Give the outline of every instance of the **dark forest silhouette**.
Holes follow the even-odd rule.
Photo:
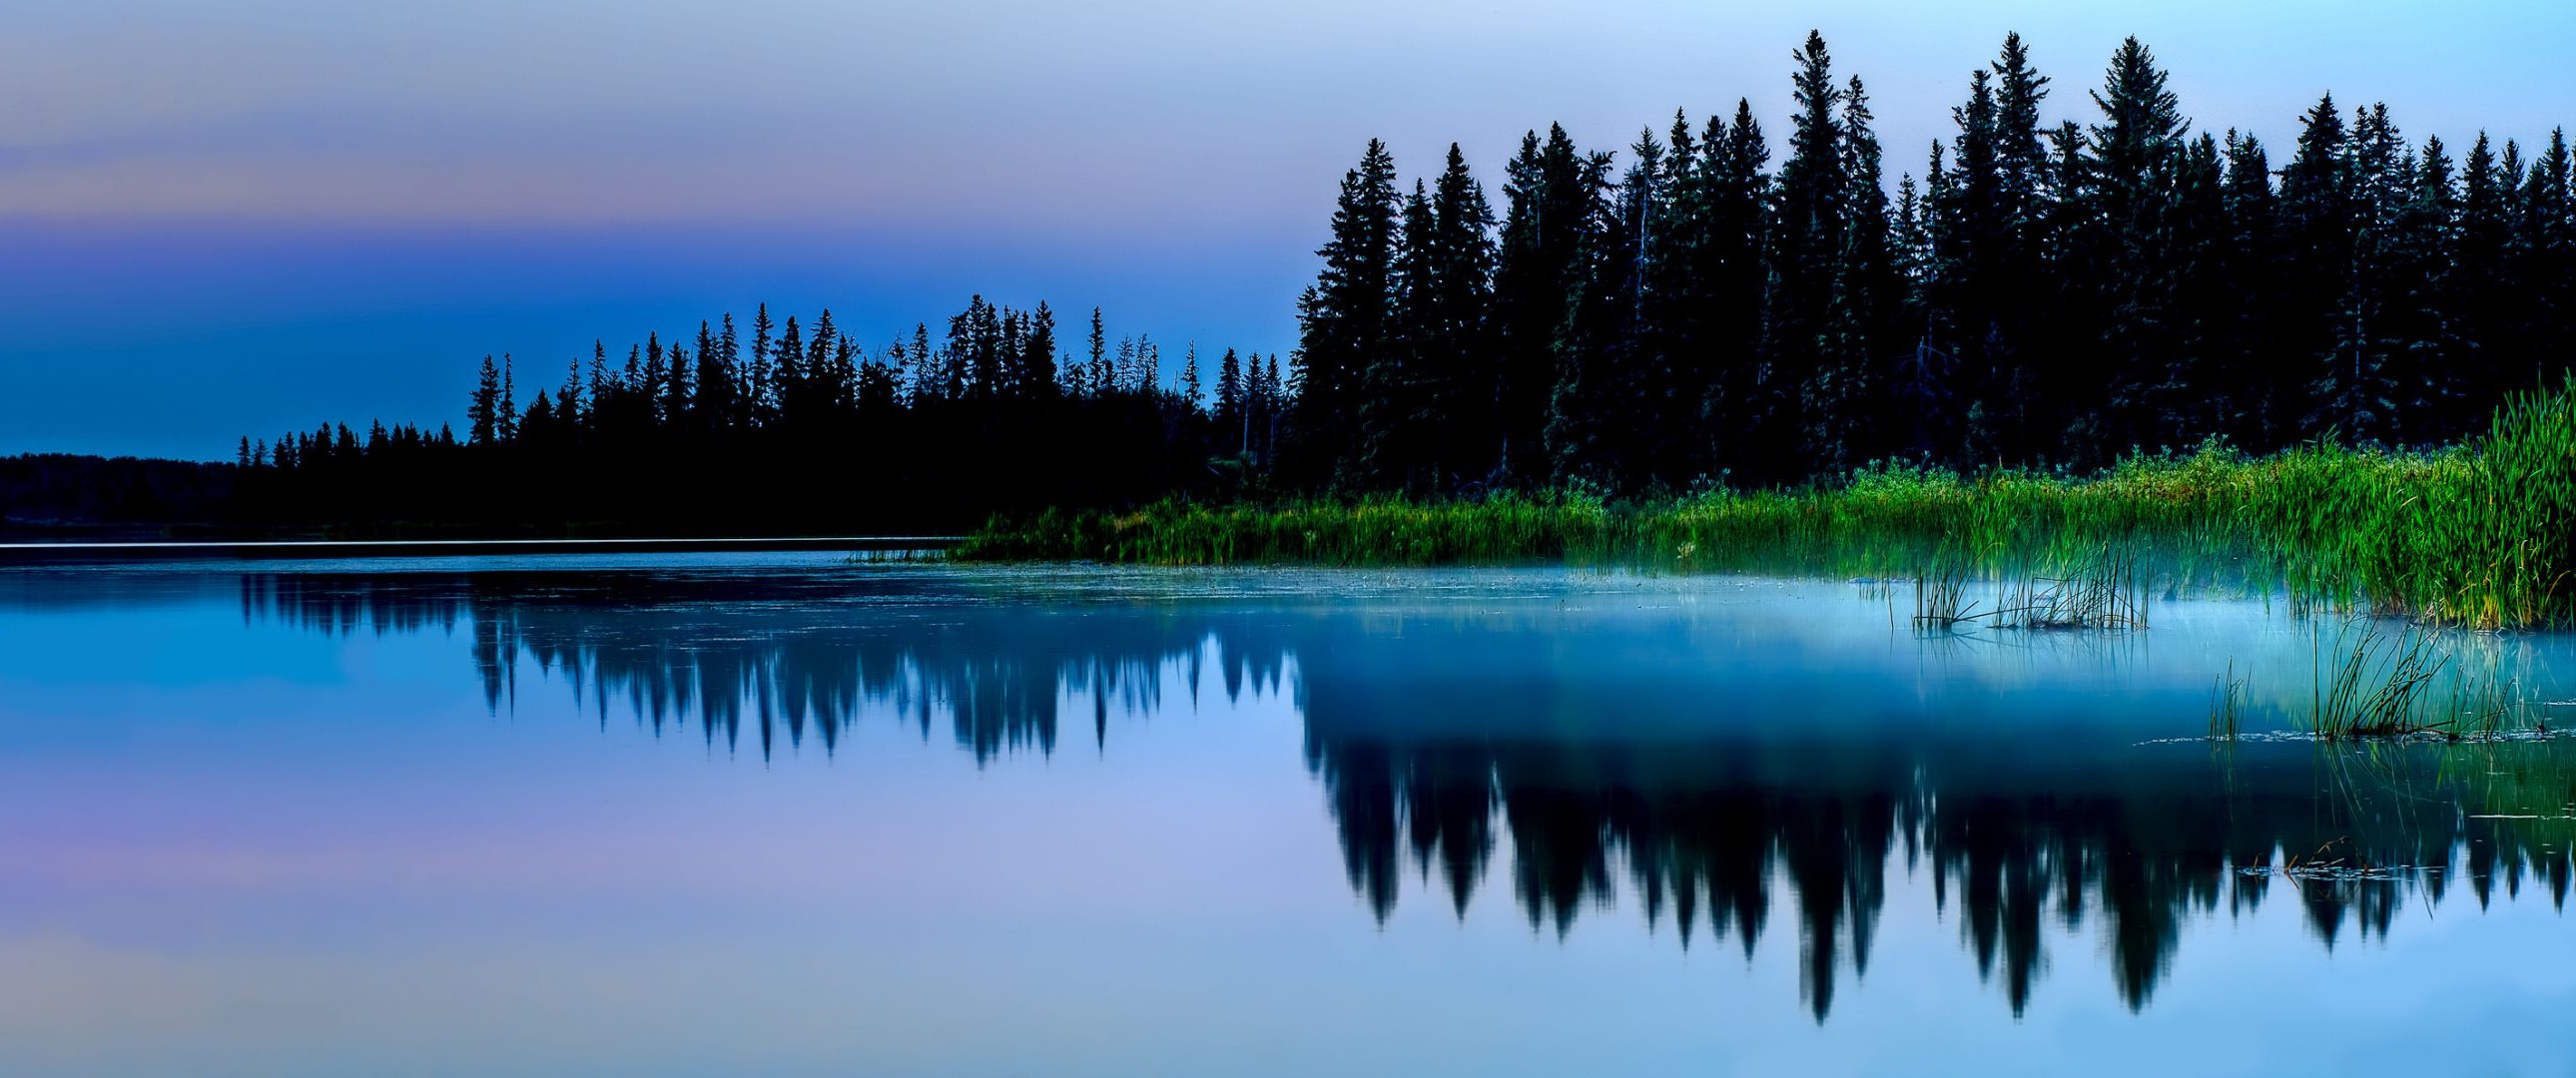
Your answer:
[[[613,716],[736,751],[836,753],[853,723],[891,721],[930,739],[940,728],[980,766],[1002,766],[1013,753],[1111,752],[1111,727],[1184,705],[1166,693],[1291,696],[1305,724],[1305,762],[1327,799],[1352,891],[1373,917],[1388,918],[1408,885],[1462,916],[1476,895],[1503,887],[1536,931],[1563,934],[1621,892],[1681,945],[1734,943],[1747,956],[1794,917],[1804,1003],[1825,1021],[1840,978],[1864,976],[1893,871],[1923,875],[1984,978],[2020,1013],[2046,971],[2053,930],[2099,926],[2119,997],[2144,1008],[2192,923],[2288,897],[2328,948],[2350,935],[2385,937],[2401,909],[2467,888],[2480,906],[2532,883],[2563,909],[2576,863],[2551,823],[2480,817],[2474,792],[2434,775],[2522,774],[2541,798],[2564,797],[2576,772],[2560,744],[2395,750],[2374,770],[2299,744],[2246,745],[2219,759],[2195,745],[2126,750],[2109,763],[2054,746],[1997,754],[2009,737],[1950,743],[1884,736],[1772,752],[1707,731],[1681,740],[1550,722],[1569,702],[1510,683],[1471,689],[1440,675],[1402,677],[1443,645],[1518,646],[1488,623],[1413,616],[1395,633],[1381,615],[1187,606],[1107,611],[1074,602],[1012,608],[938,578],[880,580],[891,606],[852,605],[832,576],[502,574],[243,577],[243,614],[331,633],[465,632],[492,708],[565,692],[604,725]],[[1669,698],[1617,700],[1623,710],[1715,696],[1688,686]],[[1510,878],[1490,881],[1497,852],[1509,852]],[[2333,867],[2292,876],[2292,861]],[[1370,648],[1348,646],[1371,623]]]
[[[1527,135],[1504,173],[1499,211],[1455,145],[1435,175],[1403,188],[1390,149],[1374,141],[1342,182],[1318,279],[1298,302],[1299,342],[1286,358],[1109,336],[1096,309],[1083,326],[985,301],[872,348],[831,317],[722,319],[563,363],[485,359],[461,428],[337,424],[240,440],[234,467],[115,480],[115,497],[65,495],[64,461],[18,460],[0,511],[21,521],[190,519],[268,526],[699,533],[965,528],[996,512],[1330,492],[1458,494],[1578,485],[1631,494],[1805,483],[1874,462],[2093,468],[2129,453],[2192,449],[2213,440],[2258,453],[2321,438],[2398,448],[2446,445],[2475,430],[2503,395],[2556,379],[2576,315],[2576,166],[2561,132],[2535,150],[2477,132],[2467,149],[2403,137],[2389,108],[2316,102],[2286,152],[2187,119],[2150,50],[2125,41],[2071,120],[2043,119],[2068,93],[2035,70],[2018,35],[1967,76],[1952,135],[1930,147],[1918,173],[1887,161],[1864,82],[1836,73],[1820,36],[1793,53],[1795,112],[1776,146],[1749,108],[1645,131],[1622,154],[1584,151],[1561,126]]]
[[[1813,34],[1793,56],[1796,111],[1779,162],[1747,103],[1696,128],[1684,114],[1617,155],[1583,151],[1561,127],[1527,135],[1507,168],[1500,221],[1454,145],[1436,181],[1402,193],[1389,150],[1375,141],[1343,182],[1321,278],[1302,300],[1293,468],[1306,483],[1432,491],[1584,481],[1616,491],[1792,483],[1887,459],[1965,468],[1999,464],[2097,467],[2132,451],[2187,450],[2213,438],[2258,453],[2328,436],[2362,444],[2420,447],[2454,442],[2480,425],[2505,392],[2556,383],[2576,302],[2576,215],[2570,208],[2570,150],[2559,132],[2536,154],[2480,133],[2462,158],[2437,138],[2408,142],[2383,104],[2345,111],[2328,95],[2308,111],[2283,162],[2252,135],[2193,128],[2148,48],[2128,39],[2090,94],[2091,121],[2042,122],[2052,88],[2015,34],[1991,64],[1968,73],[1955,133],[1890,190],[1865,83],[1835,74],[1824,40]]]
[[[803,326],[794,315],[777,325],[763,306],[745,330],[730,316],[699,326],[693,343],[649,338],[614,360],[602,344],[549,387],[522,387],[514,361],[485,358],[462,431],[332,425],[239,444],[243,512],[277,522],[642,528],[678,534],[970,527],[992,512],[1141,501],[1173,491],[1238,492],[1266,465],[1283,421],[1286,392],[1278,358],[1182,351],[1177,380],[1166,380],[1163,346],[1148,335],[1111,340],[1096,309],[1077,353],[1061,341],[1052,309],[1012,310],[974,298],[936,344],[927,325],[873,353],[836,326],[829,310]]]

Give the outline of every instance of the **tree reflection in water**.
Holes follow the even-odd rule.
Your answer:
[[[2250,744],[2218,754],[2201,745],[1991,736],[1903,723],[1752,722],[1735,713],[1763,694],[1724,680],[1741,672],[1653,661],[1621,678],[1616,626],[1597,652],[1510,613],[1239,603],[1002,602],[933,576],[873,582],[863,602],[829,577],[513,573],[472,575],[245,575],[243,612],[327,633],[468,632],[486,700],[501,711],[535,682],[567,686],[603,724],[623,715],[658,732],[690,729],[733,750],[834,752],[852,722],[893,718],[929,737],[942,724],[979,765],[1058,749],[1068,720],[1104,753],[1114,720],[1153,715],[1168,685],[1241,697],[1290,691],[1304,723],[1305,762],[1326,795],[1351,888],[1381,922],[1396,908],[1406,875],[1462,917],[1507,845],[1510,895],[1534,929],[1562,934],[1625,886],[1653,932],[1669,928],[1680,946],[1731,941],[1750,960],[1780,906],[1796,918],[1803,999],[1820,1023],[1830,1012],[1838,977],[1865,975],[1892,869],[1922,877],[1984,977],[2019,1015],[2048,964],[2049,926],[2100,925],[2117,991],[2132,1009],[2146,1006],[2191,920],[2247,913],[2286,890],[2324,946],[2386,934],[2407,902],[2443,903],[2463,884],[2480,906],[2535,884],[2562,910],[2571,879],[2576,752],[2559,742],[2325,750],[2298,744]]]

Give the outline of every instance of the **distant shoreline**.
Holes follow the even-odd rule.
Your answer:
[[[734,538],[677,537],[562,539],[247,540],[0,542],[0,564],[125,562],[231,558],[271,558],[453,556],[500,554],[665,553],[721,551],[768,552],[817,551],[875,552],[944,550],[964,542],[961,536],[814,536],[810,537]]]

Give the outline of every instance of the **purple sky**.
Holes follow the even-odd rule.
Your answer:
[[[1893,169],[1915,170],[1975,67],[2015,28],[2058,84],[2050,115],[2090,119],[2086,90],[2123,34],[2138,33],[2171,69],[2185,108],[2211,129],[2241,125],[2283,144],[2317,93],[2389,101],[2407,135],[2546,137],[2576,81],[2559,51],[2576,36],[2576,9],[2541,3],[2176,2],[2129,7],[2002,2],[1773,4],[1315,1],[1259,7],[1172,2],[586,2],[371,5],[283,0],[33,0],[0,42],[0,357],[0,448],[226,457],[234,438],[341,419],[434,422],[454,417],[481,354],[511,351],[547,377],[600,336],[613,347],[763,301],[805,315],[825,305],[872,344],[954,311],[978,290],[1007,304],[1106,309],[1112,333],[1284,352],[1335,182],[1368,137],[1386,137],[1409,174],[1460,140],[1489,185],[1523,129],[1560,119],[1586,145],[1615,149],[1685,106],[1697,117],[1748,96],[1776,137],[1785,127],[1788,51],[1811,25],[1825,31],[1841,68],[1869,79]]]

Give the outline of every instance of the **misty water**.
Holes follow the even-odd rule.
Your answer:
[[[2154,596],[2145,632],[1918,632],[1908,585],[1531,570],[1356,572],[962,568],[786,554],[0,568],[0,1073],[1946,1073],[2536,1073],[2576,1071],[2576,923],[2567,916],[2576,743],[2339,746],[2205,742],[2215,679],[2246,678],[2250,731],[2281,727],[2306,700],[2331,622],[2259,600]],[[2576,698],[2576,639],[2516,633],[2448,644],[2536,701]]]

